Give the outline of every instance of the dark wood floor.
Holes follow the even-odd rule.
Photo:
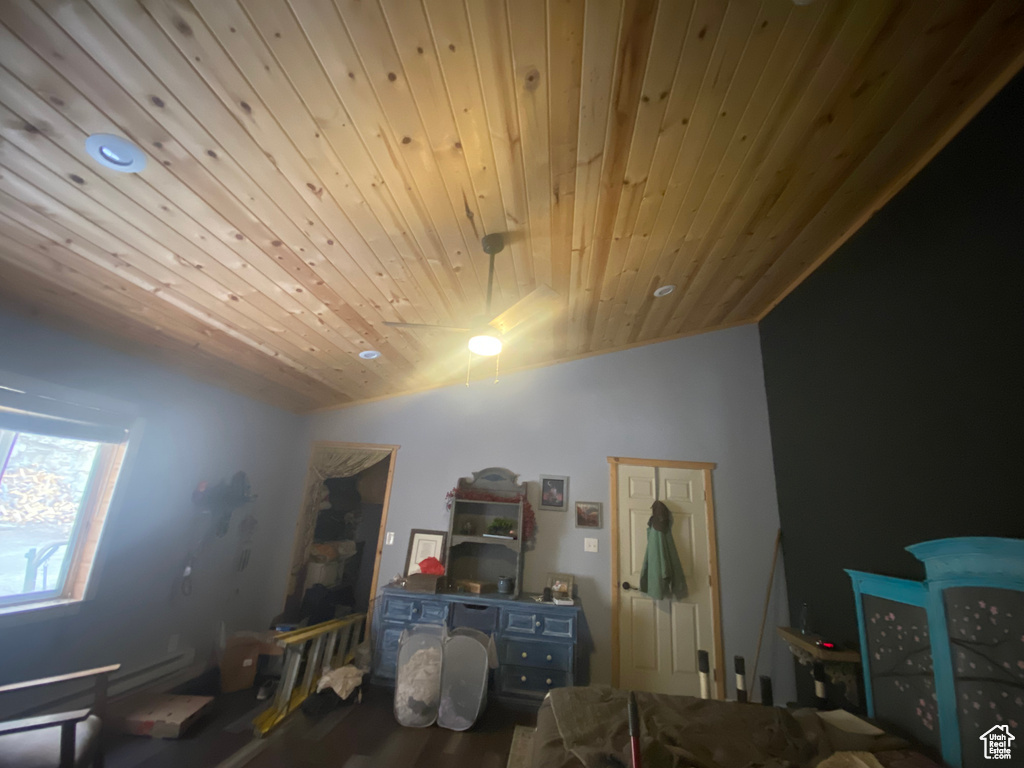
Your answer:
[[[469,731],[457,733],[434,726],[426,729],[404,728],[396,723],[392,710],[393,690],[367,685],[361,704],[335,709],[313,719],[297,711],[278,732],[253,745],[250,718],[266,704],[254,700],[254,689],[218,697],[215,711],[180,740],[160,740],[122,736],[113,738],[107,749],[107,768],[214,768],[233,755],[254,753],[246,768],[434,768],[466,765],[475,768],[505,768],[515,724],[534,726],[535,713],[507,708],[492,700],[478,723]]]

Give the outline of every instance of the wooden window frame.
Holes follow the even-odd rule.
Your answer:
[[[25,595],[25,600],[13,600],[0,606],[0,617],[39,611],[43,609],[79,603],[87,598],[91,579],[95,571],[96,558],[105,522],[108,516],[116,484],[126,457],[128,440],[120,443],[101,443],[93,470],[75,525],[76,531],[70,550],[66,555],[69,563],[61,590],[58,594],[41,597],[32,597],[31,593]]]

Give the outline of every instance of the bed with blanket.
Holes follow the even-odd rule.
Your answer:
[[[937,763],[910,749],[907,741],[890,735],[854,733],[820,718],[815,710],[788,710],[751,704],[637,692],[640,713],[642,768],[873,768],[939,768]],[[605,686],[552,689],[539,710],[530,765],[534,768],[631,768],[626,699],[628,693]]]

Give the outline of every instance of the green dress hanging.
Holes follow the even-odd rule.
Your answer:
[[[647,544],[640,580],[640,589],[652,598],[658,600],[668,597],[679,599],[686,597],[688,593],[684,571],[671,532],[672,517],[670,512],[663,502],[656,500],[652,506],[652,515],[648,523]]]

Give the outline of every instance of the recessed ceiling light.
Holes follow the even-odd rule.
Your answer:
[[[110,134],[95,134],[88,137],[85,144],[87,152],[100,164],[117,171],[134,173],[143,170],[146,164],[146,155],[139,147],[124,138]]]
[[[652,294],[656,297],[663,297],[668,295],[672,293],[675,289],[676,285],[665,285],[656,289]]]
[[[378,358],[382,355],[379,351],[375,350],[364,350],[359,353],[359,357],[366,360],[373,360]]]

